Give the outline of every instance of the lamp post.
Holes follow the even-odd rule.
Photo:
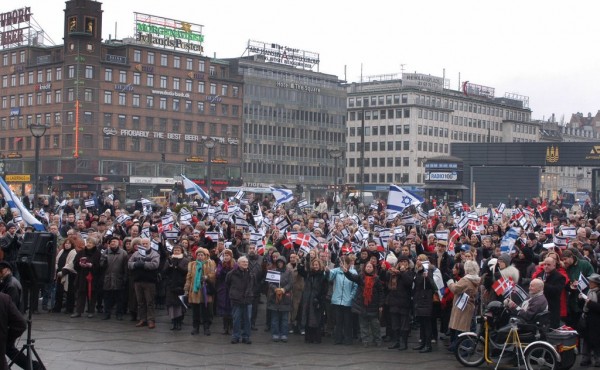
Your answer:
[[[4,155],[1,155],[0,158],[0,177],[4,177],[5,173],[5,164]]]
[[[212,196],[211,193],[211,189],[212,181],[211,177],[212,173],[211,174],[212,158],[212,151],[216,144],[213,140],[208,140],[204,142],[205,147],[208,149],[208,153],[207,174],[206,178],[207,182],[207,188],[209,197]]]
[[[329,154],[334,160],[334,204],[337,205],[339,201],[338,196],[338,159],[342,157],[343,153],[340,149],[333,149],[329,151]]]
[[[35,153],[34,176],[34,184],[35,188],[34,191],[33,208],[35,209],[38,203],[39,176],[39,154],[40,138],[46,133],[47,126],[37,123],[29,125],[30,132],[35,139]]]

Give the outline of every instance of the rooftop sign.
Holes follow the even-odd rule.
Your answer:
[[[0,13],[0,26],[3,30],[0,33],[0,46],[6,47],[21,43],[25,40],[24,30],[28,29],[30,26],[20,27],[22,23],[29,23],[32,15],[30,7],[23,7],[23,8],[4,13]]]
[[[202,43],[204,39],[202,32],[202,25],[146,14],[134,12],[134,17],[136,41],[152,45],[161,46],[165,48],[181,49],[190,52],[196,52],[201,53],[203,50]]]
[[[249,39],[247,49],[249,54],[258,55],[262,55],[266,57],[266,61],[269,62],[299,67],[306,69],[311,69],[320,63],[319,54],[273,43],[268,43],[250,40]]]

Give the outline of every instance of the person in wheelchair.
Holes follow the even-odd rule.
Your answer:
[[[537,315],[547,311],[548,307],[548,302],[543,292],[544,288],[544,282],[540,279],[535,278],[530,282],[529,290],[530,298],[526,300],[519,306],[509,298],[505,299],[504,304],[511,312],[514,315],[522,319],[527,323],[534,323],[533,321]]]
[[[519,334],[524,340],[532,339],[539,330],[541,338],[545,337],[546,328],[545,327],[548,323],[549,316],[547,311],[548,307],[548,302],[544,294],[544,282],[540,279],[535,278],[531,282],[529,288],[530,298],[526,300],[519,306],[509,298],[504,301],[504,305],[510,312],[512,316],[521,319],[517,324]]]

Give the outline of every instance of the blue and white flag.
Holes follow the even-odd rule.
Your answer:
[[[195,193],[199,195],[204,199],[206,200],[210,200],[210,198],[208,194],[197,184],[192,181],[183,175],[181,175],[183,180],[183,184],[185,191],[186,194],[193,194]]]
[[[20,214],[23,220],[29,225],[33,227],[37,231],[45,231],[44,225],[30,213],[22,203],[20,199],[17,197],[4,180],[0,176],[0,186],[4,197],[9,206],[13,210],[17,210]]]
[[[578,281],[577,287],[579,291],[583,293],[585,290],[589,288],[589,281],[580,271],[580,275]]]
[[[288,189],[270,187],[271,190],[274,197],[275,197],[276,203],[275,205],[278,206],[284,203],[285,203],[289,202],[293,200],[293,191]]]
[[[305,208],[310,208],[310,205],[309,205],[307,200],[305,199],[303,199],[298,202],[298,207],[302,209]]]
[[[241,200],[244,196],[245,192],[244,191],[240,189],[239,191],[238,189],[238,191],[234,197],[237,201],[241,201]]]
[[[387,211],[397,212],[401,212],[405,209],[412,205],[418,205],[423,203],[424,199],[396,185],[390,185],[387,206]]]
[[[501,252],[504,253],[510,253],[513,248],[516,241],[519,235],[519,234],[518,230],[514,228],[510,228],[505,234],[501,241]]]

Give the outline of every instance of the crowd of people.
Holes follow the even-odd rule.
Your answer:
[[[155,329],[157,310],[165,310],[171,320],[170,330],[179,331],[188,326],[191,335],[211,335],[216,316],[231,344],[251,344],[254,331],[263,323],[273,342],[287,343],[290,335],[303,335],[305,343],[320,343],[329,336],[335,345],[351,345],[357,341],[366,347],[386,345],[389,349],[407,351],[410,332],[419,339],[413,350],[423,353],[432,352],[437,341],[444,341],[449,352],[454,351],[458,334],[472,330],[475,318],[490,301],[500,301],[516,315],[528,319],[547,309],[552,329],[566,324],[579,330],[583,340],[581,366],[600,365],[600,340],[594,328],[600,317],[598,264],[600,227],[599,220],[581,208],[573,212],[553,202],[532,199],[533,206],[518,204],[511,208],[502,205],[477,213],[464,204],[425,204],[410,207],[400,214],[387,212],[383,199],[362,212],[337,212],[323,202],[310,206],[298,199],[280,205],[270,197],[259,198],[247,193],[233,198],[189,199],[156,211],[140,200],[134,212],[127,212],[108,196],[101,203],[81,201],[81,209],[47,207],[33,212],[57,238],[58,249],[53,283],[30,287],[21,286],[16,261],[24,234],[33,231],[8,209],[0,208],[0,288],[21,311],[66,313],[74,320],[98,317],[103,320],[127,320],[139,328]],[[530,294],[519,301],[503,283]],[[266,301],[266,317],[257,307]]]

